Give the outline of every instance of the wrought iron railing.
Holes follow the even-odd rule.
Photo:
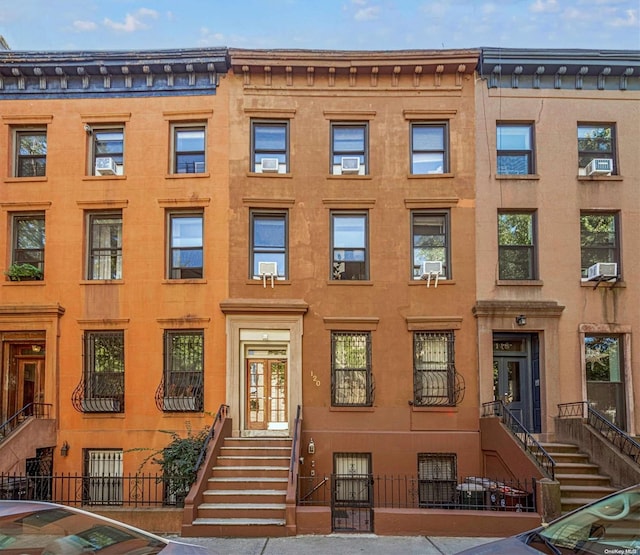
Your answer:
[[[83,374],[79,383],[74,390],[72,394],[72,404],[75,410],[86,413],[95,412],[124,412],[124,372],[118,371],[110,372],[92,372],[86,376]]]
[[[30,475],[18,473],[0,473],[0,499],[9,500],[15,499],[49,501],[74,506],[112,505],[130,507],[176,506],[177,502],[175,497],[167,494],[173,481],[181,481],[185,478],[160,474],[99,475],[95,476],[72,474]]]
[[[555,479],[555,461],[516,417],[506,406],[502,400],[482,404],[483,409],[482,416],[496,416],[500,417],[503,424],[519,442],[526,452],[530,454],[542,472],[550,479]]]
[[[414,509],[465,509],[522,512],[533,512],[537,511],[536,498],[536,480],[498,480],[485,477],[467,477],[461,480],[436,480],[422,479],[416,476],[356,475],[331,475],[329,476],[300,476],[298,481],[299,485],[299,505],[312,506],[328,506],[337,502],[341,506],[360,506],[364,504],[373,508]],[[334,490],[339,483],[341,490],[339,495]],[[353,481],[354,488],[349,487],[349,480]]]
[[[210,441],[214,438],[215,430],[217,423],[222,421],[228,414],[229,406],[225,404],[221,404],[217,412],[213,422],[205,439],[196,463],[194,467],[193,471],[197,473],[204,460],[207,450]]]
[[[0,442],[4,440],[8,435],[27,419],[32,417],[37,418],[49,418],[50,414],[51,404],[41,403],[29,403],[23,407],[9,418],[9,419],[0,425]]]
[[[570,403],[558,404],[559,414],[559,418],[569,418],[573,417],[586,418],[589,425],[593,428],[621,453],[632,459],[635,463],[640,464],[640,443],[619,428],[598,411],[589,403],[585,401]]]
[[[298,455],[298,443],[300,439],[298,436],[299,428],[300,430],[301,412],[301,406],[298,404],[295,421],[293,429],[294,433],[292,440],[292,447],[291,451],[289,471],[290,483],[292,483],[294,479],[294,471],[296,459]]]
[[[201,412],[204,407],[204,395],[203,372],[176,372],[170,373],[167,377],[163,377],[156,391],[155,396],[156,405],[159,410],[166,412]]]

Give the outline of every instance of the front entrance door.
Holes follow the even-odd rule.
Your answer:
[[[248,430],[286,430],[288,425],[287,402],[287,359],[262,359],[248,358],[246,364],[246,421]]]
[[[44,358],[12,356],[9,361],[6,377],[6,403],[2,408],[2,421],[6,420],[28,405],[44,401]],[[13,354],[17,349],[12,349]]]
[[[505,405],[528,431],[535,433],[540,431],[539,406],[539,393],[540,381],[538,375],[534,376],[532,360],[532,344],[535,343],[528,334],[496,335],[494,337],[493,378],[494,401],[503,401]]]

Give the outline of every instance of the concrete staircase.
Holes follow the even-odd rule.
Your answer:
[[[587,455],[579,451],[578,445],[566,443],[542,443],[542,447],[547,451],[556,462],[555,477],[560,484],[562,513],[566,513],[582,506],[608,494],[617,491],[618,488],[613,487],[609,477],[599,473],[599,468],[597,464],[592,463]]]
[[[226,438],[214,466],[212,476],[208,481],[207,489],[203,495],[203,503],[197,507],[197,517],[193,523],[192,535],[227,537],[277,537],[286,535],[285,518],[285,501],[289,475],[289,464],[291,453],[291,438]]]

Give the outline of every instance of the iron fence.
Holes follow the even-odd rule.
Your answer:
[[[370,487],[366,502],[371,508],[416,509],[461,509],[524,512],[537,512],[535,478],[520,480],[505,479],[501,480],[484,477],[466,477],[457,481],[426,480],[412,475],[389,476],[383,475],[366,475]],[[351,502],[340,497],[335,489],[336,485],[352,479],[362,481],[365,476],[333,475],[323,476],[300,476],[298,482],[298,505],[308,506],[359,507],[363,506],[363,499],[359,497]]]
[[[121,476],[110,475],[94,476],[73,474],[29,475],[14,473],[0,473],[0,499],[12,499],[48,501],[76,507],[101,505],[105,506],[144,507],[179,506],[182,500],[169,494],[171,482],[184,478],[159,474],[132,474]]]

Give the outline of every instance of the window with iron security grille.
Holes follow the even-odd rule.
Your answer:
[[[374,388],[371,370],[371,332],[332,332],[332,406],[371,406],[373,402],[373,394]]]
[[[94,505],[121,505],[123,498],[123,451],[115,449],[98,450],[84,449],[85,476],[83,492],[83,502]]]
[[[462,376],[457,373],[455,367],[455,337],[453,332],[414,332],[414,406],[454,406],[460,402],[464,394],[464,382]]]
[[[84,345],[85,353],[84,397],[82,401],[82,411],[87,412],[124,412],[124,331],[96,331],[85,333]]]
[[[370,472],[371,462],[371,455],[368,453],[335,453],[334,457],[335,479],[334,502],[342,504],[351,504],[368,506],[371,502],[372,498],[372,477]]]
[[[454,504],[457,484],[457,459],[455,454],[427,453],[419,453],[418,458],[419,500],[420,506],[438,506]]]
[[[192,331],[165,331],[165,357],[164,380],[163,411],[203,411],[203,381],[204,359],[204,335],[202,330],[194,330]]]

